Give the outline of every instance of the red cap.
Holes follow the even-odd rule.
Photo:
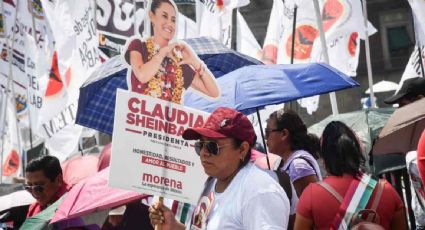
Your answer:
[[[211,113],[203,127],[195,128],[189,128],[184,131],[182,137],[187,140],[195,140],[199,139],[203,136],[210,138],[224,138],[229,137],[237,139],[241,141],[247,141],[252,147],[255,143],[256,139],[256,135],[252,125],[248,118],[243,114],[231,108],[219,107],[212,113]]]

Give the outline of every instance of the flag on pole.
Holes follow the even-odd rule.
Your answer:
[[[4,1],[4,15],[1,27],[3,37],[0,41],[0,48],[2,49],[0,63],[0,85],[6,87],[9,74],[9,68],[8,49],[12,46],[11,41],[13,36],[12,68],[13,84],[14,88],[18,125],[20,129],[20,133],[26,134],[27,136],[22,135],[22,149],[28,149],[31,147],[29,127],[31,123],[33,133],[36,127],[37,113],[43,104],[42,99],[35,96],[36,94],[40,94],[43,87],[38,80],[38,74],[33,71],[42,67],[36,62],[45,60],[45,57],[35,57],[35,50],[49,50],[53,45],[53,39],[48,26],[45,21],[41,3],[37,1]],[[41,139],[32,134],[32,139],[33,143],[40,143]]]
[[[411,55],[407,64],[404,72],[398,85],[398,87],[397,91],[400,89],[403,84],[404,81],[411,78],[419,77],[423,77],[425,75],[423,75],[420,61],[418,45],[417,47],[416,45]],[[421,46],[422,65],[425,66],[425,44]]]
[[[326,0],[322,8],[322,17],[326,39],[330,65],[350,76],[356,76],[356,72],[358,64],[360,49],[360,39],[365,39],[366,35],[366,29],[368,30],[368,35],[371,36],[377,31],[372,24],[368,23],[368,28],[365,28],[364,23],[362,23],[364,20],[361,1],[357,0],[346,0],[342,1]],[[324,61],[320,39],[316,39],[312,49],[311,61],[318,62]]]
[[[416,41],[417,45],[425,45],[425,1],[423,0],[408,0],[413,12],[414,24],[415,29]]]
[[[0,129],[2,135],[0,141],[0,148],[2,156],[1,169],[2,183],[12,183],[13,178],[18,176],[22,176],[22,155],[20,151],[19,146],[18,138],[20,138],[17,132],[17,120],[14,109],[15,104],[13,98],[9,94],[5,94],[5,91],[0,92],[0,108],[2,115],[0,115],[1,120]]]
[[[47,88],[45,92],[45,104],[40,113],[40,125],[37,130],[40,135],[46,139],[46,146],[51,152],[62,160],[75,151],[82,130],[81,126],[75,125],[76,111],[78,104],[79,88],[96,68],[101,65],[98,47],[98,41],[92,1],[82,1],[77,4],[73,1],[69,0],[54,1],[48,0],[42,0],[44,10],[55,39],[55,52],[52,58]]]
[[[259,60],[261,60],[261,48],[254,36],[248,25],[242,15],[238,10],[237,13],[237,51],[246,55],[250,56]]]
[[[233,9],[245,6],[251,2],[248,0],[221,0],[223,1],[215,0],[203,0],[201,1],[197,1],[197,16],[198,14],[201,21],[197,22],[199,29],[199,36],[206,36],[214,38],[222,42],[227,47],[231,48],[232,40],[232,17]]]
[[[267,64],[278,64],[277,56],[279,51],[283,52],[280,47],[284,46],[285,44],[282,38],[284,32],[289,30],[292,24],[293,14],[293,10],[295,6],[293,1],[288,2],[286,1],[274,0],[271,11],[266,36],[264,41],[262,57],[262,61]]]
[[[295,36],[294,43],[294,63],[315,62],[319,62],[324,61],[317,23],[314,12],[315,12],[313,2],[308,0],[299,0],[285,1],[275,0],[273,5],[266,37],[263,49],[263,61],[270,63],[284,64],[289,64],[291,59],[292,43],[292,36]],[[364,22],[361,3],[359,0],[325,0],[319,2],[324,30],[327,43],[330,65],[351,76],[355,76],[358,63],[360,38],[365,38],[365,33]],[[299,100],[301,106],[306,108],[310,114],[318,108],[319,96],[311,98]],[[297,8],[297,13],[295,33],[296,34],[292,35],[292,29],[295,5]],[[369,22],[369,36],[376,32]]]

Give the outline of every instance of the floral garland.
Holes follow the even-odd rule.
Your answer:
[[[160,68],[152,79],[148,83],[146,90],[145,88],[144,94],[149,95],[156,98],[162,98],[162,96],[168,92],[171,93],[172,97],[171,102],[175,103],[180,104],[183,91],[183,83],[184,85],[182,74],[183,76],[182,66],[178,65],[176,61],[169,58],[163,60],[161,64]],[[159,52],[159,47],[154,43],[152,38],[148,38],[146,42],[148,53],[148,60],[150,60]],[[175,78],[174,81],[175,84],[173,88],[172,84],[172,78]],[[171,81],[167,83],[167,77],[169,81]]]

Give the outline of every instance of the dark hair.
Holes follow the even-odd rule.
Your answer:
[[[274,112],[270,115],[269,119],[276,118],[277,129],[281,130],[286,129],[289,131],[289,143],[292,151],[300,150],[304,150],[311,154],[314,158],[318,158],[317,154],[320,150],[319,138],[312,134],[307,134],[307,127],[297,113],[292,110],[287,110],[281,109]]]
[[[171,2],[170,0],[152,0],[151,7],[150,6],[150,11],[155,14],[156,9],[159,8],[162,3],[167,3],[173,6],[174,8],[174,6]]]
[[[27,166],[25,170],[26,172],[30,172],[43,171],[44,174],[50,181],[54,181],[57,177],[58,175],[62,174],[62,169],[59,161],[56,157],[49,155],[46,155],[39,157],[30,161]]]
[[[251,152],[252,146],[250,146],[246,155],[244,159],[241,163],[241,168],[247,165],[250,160],[251,156]],[[235,146],[236,147],[240,147],[243,142],[244,141],[238,140],[240,139],[233,138]]]
[[[354,132],[345,124],[339,121],[331,121],[325,128],[322,135],[321,151],[321,155],[324,161],[327,171],[332,175],[337,176],[341,176],[345,173],[354,176],[358,176],[361,168],[365,164],[365,159],[362,153],[359,142]]]

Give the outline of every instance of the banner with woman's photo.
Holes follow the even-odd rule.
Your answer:
[[[158,195],[188,203],[196,203],[206,178],[199,160],[191,143],[182,139],[181,135],[185,128],[202,126],[206,113],[187,108],[182,105],[185,91],[190,90],[197,93],[210,100],[218,100],[220,96],[220,90],[213,75],[188,44],[176,39],[178,20],[178,12],[176,4],[171,0],[154,0],[147,3],[148,10],[147,15],[151,24],[152,36],[144,37],[140,34],[127,40],[122,56],[127,64],[127,84],[129,91],[118,91],[115,112],[110,179],[110,185],[146,193]]]

